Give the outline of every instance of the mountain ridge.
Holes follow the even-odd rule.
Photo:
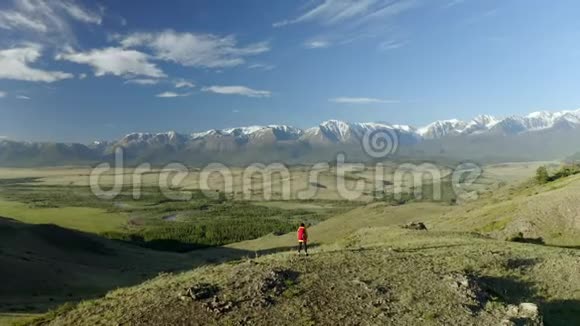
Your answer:
[[[481,114],[468,121],[453,119],[437,120],[422,127],[418,127],[402,124],[393,124],[382,122],[351,122],[333,119],[324,121],[316,126],[302,129],[288,125],[258,125],[219,129],[211,129],[199,132],[194,132],[188,135],[192,139],[197,139],[216,134],[243,137],[263,132],[269,129],[286,133],[296,139],[312,136],[322,133],[329,135],[337,142],[349,142],[353,133],[360,139],[360,132],[384,129],[388,129],[403,133],[413,134],[420,139],[437,139],[441,137],[480,134],[486,132],[503,131],[507,133],[514,134],[530,131],[536,131],[556,127],[561,123],[566,122],[580,127],[580,109],[576,110],[566,110],[553,112],[549,111],[536,111],[524,116],[513,115],[503,118],[499,118],[489,115]],[[126,135],[122,139],[136,135],[141,135],[147,137],[173,134],[184,135],[173,131],[157,133],[131,133]]]
[[[86,164],[113,160],[115,148],[123,148],[127,162],[136,163],[148,162],[159,164],[176,161],[192,164],[205,164],[211,162],[219,162],[235,164],[244,164],[258,160],[262,162],[308,163],[332,159],[339,152],[349,153],[349,159],[360,160],[369,159],[364,152],[364,142],[369,142],[369,136],[389,137],[387,142],[396,143],[397,156],[424,160],[444,158],[495,161],[550,160],[564,158],[580,150],[580,138],[580,110],[551,112],[545,111],[534,112],[524,116],[511,116],[501,119],[486,115],[478,115],[468,122],[455,119],[439,120],[420,128],[408,125],[392,124],[384,122],[368,122],[356,123],[337,120],[327,120],[314,127],[302,129],[286,125],[251,126],[221,129],[214,129],[186,134],[173,131],[156,133],[144,132],[134,132],[114,141],[96,141],[90,144],[37,142],[21,142],[0,138],[0,165],[7,166],[69,165]]]

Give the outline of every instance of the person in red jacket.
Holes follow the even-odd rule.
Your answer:
[[[299,241],[298,250],[298,255],[300,255],[303,246],[306,254],[306,256],[308,256],[307,247],[307,241],[308,237],[305,225],[304,223],[301,223],[299,228],[298,229],[297,233],[298,243]]]

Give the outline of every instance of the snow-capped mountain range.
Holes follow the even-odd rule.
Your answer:
[[[44,142],[23,142],[0,139],[0,166],[16,166],[35,165],[42,166],[86,164],[113,160],[115,147],[123,147],[127,162],[137,163],[146,162],[159,165],[176,161],[194,165],[201,165],[210,162],[221,162],[241,165],[253,162],[268,162],[305,163],[331,160],[337,152],[349,153],[349,157],[364,158],[360,144],[368,132],[387,131],[398,136],[399,145],[397,154],[401,157],[410,157],[418,159],[449,158],[460,160],[468,159],[500,162],[561,159],[580,151],[580,110],[553,112],[535,112],[525,116],[511,116],[502,119],[482,114],[468,121],[454,119],[436,121],[420,128],[381,122],[354,123],[335,120],[326,121],[312,128],[303,129],[282,125],[253,126],[223,129],[215,129],[187,134],[172,131],[161,133],[131,133],[115,141],[98,141],[88,145]]]
[[[481,135],[486,134],[512,135],[556,128],[575,128],[580,127],[580,109],[573,111],[547,112],[549,111],[535,112],[525,116],[512,116],[504,118],[498,118],[488,115],[479,115],[469,121],[463,121],[455,119],[436,121],[420,128],[407,125],[401,125],[378,122],[354,123],[336,120],[328,120],[315,127],[304,129],[283,125],[251,126],[225,129],[215,129],[189,134],[180,134],[173,131],[162,133],[130,133],[115,143],[125,146],[134,146],[146,144],[177,144],[189,141],[194,142],[202,142],[222,140],[230,140],[245,143],[262,143],[298,140],[317,144],[322,143],[350,143],[359,142],[366,133],[377,130],[390,130],[395,131],[403,141],[416,142],[427,139],[438,139],[443,137]]]

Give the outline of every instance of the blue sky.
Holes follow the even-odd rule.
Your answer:
[[[186,133],[208,129],[260,124],[287,124],[307,128],[328,119],[355,121],[382,121],[419,126],[438,119],[468,119],[480,113],[504,116],[542,110],[574,109],[580,107],[580,19],[580,2],[572,0],[362,0],[242,1],[208,0],[142,1],[2,0],[0,4],[0,136],[14,139],[86,142],[97,139],[114,139],[133,131],[177,131]]]

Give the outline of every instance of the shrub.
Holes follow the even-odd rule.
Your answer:
[[[539,184],[545,184],[550,181],[550,178],[547,170],[545,166],[540,166],[536,171],[536,179]]]

